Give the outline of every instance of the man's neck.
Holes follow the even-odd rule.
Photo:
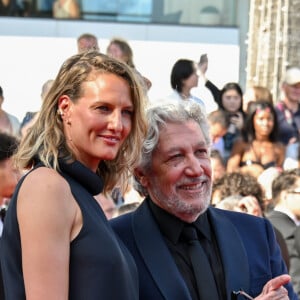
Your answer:
[[[296,101],[290,100],[286,98],[285,97],[284,102],[285,106],[291,111],[294,113],[298,111],[299,107],[299,101]]]

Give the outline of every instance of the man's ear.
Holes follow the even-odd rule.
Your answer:
[[[145,177],[144,171],[140,168],[138,167],[134,169],[134,175],[138,180],[143,187],[146,187],[148,182],[147,177],[146,175]]]
[[[284,202],[288,199],[288,194],[286,190],[282,190],[284,191],[281,191],[280,196],[281,202],[285,201]]]

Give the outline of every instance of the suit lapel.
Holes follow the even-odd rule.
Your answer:
[[[165,299],[170,300],[191,300],[191,298],[185,283],[165,243],[157,225],[150,212],[146,199],[133,214],[133,225],[132,223],[134,237],[140,253],[152,277]]]
[[[218,245],[220,245],[220,252],[224,270],[225,275],[227,295],[227,299],[231,299],[231,291],[237,291],[241,289],[248,291],[250,284],[250,278],[249,267],[246,250],[238,233],[235,227],[225,216],[215,209],[209,208],[209,213],[211,217],[212,224],[216,237]]]
[[[133,231],[137,246],[152,277],[165,299],[170,300],[192,300],[185,283],[165,243],[157,225],[153,218],[148,206],[147,201],[144,201],[134,213],[132,223]],[[242,289],[248,292],[250,284],[250,279],[249,268],[246,250],[238,233],[234,225],[221,213],[218,210],[209,208],[209,213],[211,217],[213,227],[218,244],[221,245],[220,250],[221,257],[225,274],[227,296],[227,300],[231,299],[231,292]]]
[[[295,230],[297,226],[296,225],[294,221],[286,214],[282,212],[274,210],[266,217],[270,220],[274,227],[280,228],[280,231],[285,239],[290,239],[294,237]]]

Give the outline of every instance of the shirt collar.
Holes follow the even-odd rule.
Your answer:
[[[157,223],[163,235],[170,240],[174,244],[178,243],[183,227],[188,224],[171,214],[166,211],[157,205],[148,197],[147,200],[149,204],[151,212],[152,212]],[[192,223],[196,228],[200,232],[205,236],[205,238],[211,241],[211,231],[207,211],[206,211],[198,217],[196,221]]]
[[[279,205],[275,206],[274,210],[285,214],[291,219],[292,219],[297,226],[299,226],[300,224],[300,222],[292,212],[288,209],[283,206]]]
[[[200,215],[194,223],[194,225],[200,233],[201,232],[205,237],[205,238],[211,241],[211,230],[207,211],[204,212],[204,213]]]

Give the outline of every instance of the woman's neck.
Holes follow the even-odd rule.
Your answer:
[[[256,135],[255,137],[255,141],[259,143],[267,142],[270,141],[269,136],[261,135]]]
[[[183,88],[181,92],[179,92],[180,95],[182,99],[188,99],[190,96],[190,89],[185,89]]]

